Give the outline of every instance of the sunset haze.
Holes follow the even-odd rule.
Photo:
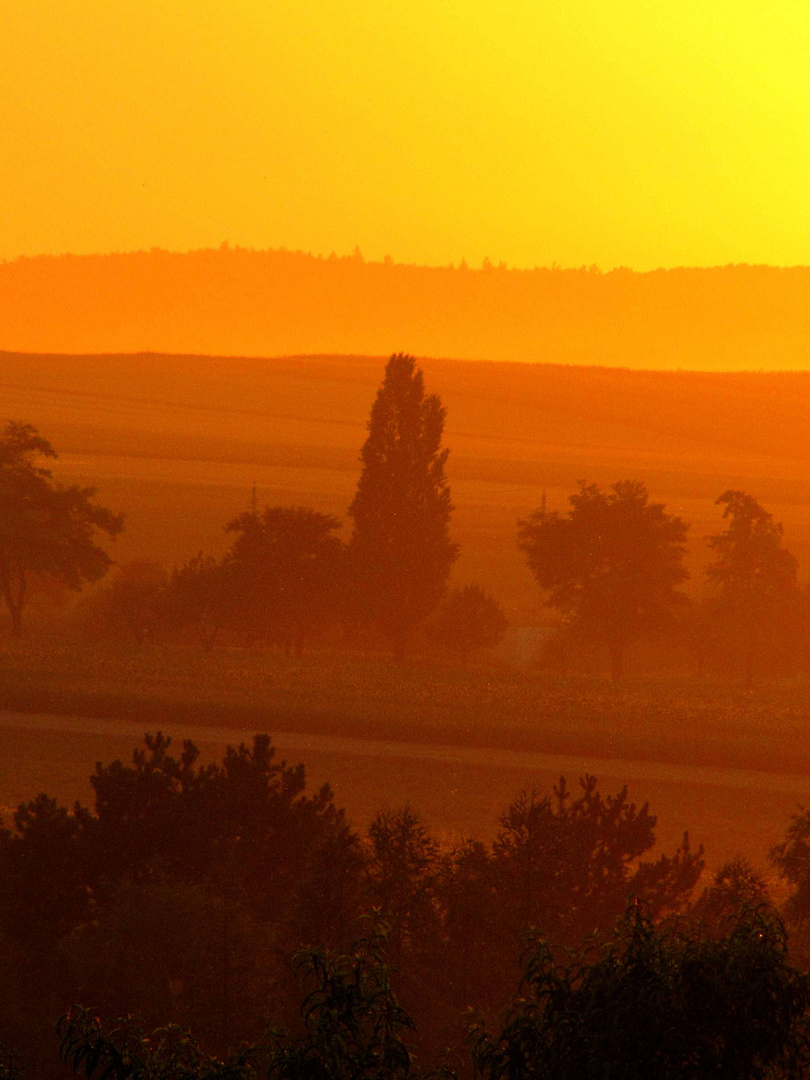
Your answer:
[[[347,255],[358,246],[366,259],[433,265],[480,264],[484,257],[516,267],[598,265],[603,269],[748,264],[795,265],[810,262],[810,211],[807,204],[810,10],[796,0],[773,7],[751,2],[617,3],[441,2],[340,3],[243,0],[110,5],[102,0],[34,0],[4,6],[0,44],[5,167],[0,174],[0,258],[161,248],[178,251],[230,244]]]

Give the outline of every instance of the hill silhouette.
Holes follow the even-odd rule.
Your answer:
[[[427,390],[439,393],[448,410],[444,440],[451,450],[447,472],[456,508],[450,528],[462,551],[454,572],[455,583],[477,582],[499,597],[513,623],[546,618],[539,594],[515,544],[516,521],[538,506],[545,490],[549,508],[564,508],[580,477],[606,486],[620,479],[644,480],[652,497],[689,522],[691,589],[697,589],[709,553],[704,538],[722,527],[716,497],[729,487],[749,491],[786,527],[785,545],[798,556],[803,577],[810,577],[810,372],[770,373],[653,372],[606,368],[423,359]],[[248,507],[254,480],[261,505],[304,505],[345,518],[360,472],[359,456],[371,404],[382,377],[384,357],[313,356],[266,359],[154,354],[73,356],[0,352],[0,385],[5,417],[35,422],[60,453],[55,478],[97,485],[101,503],[129,512],[126,529],[113,548],[115,559],[152,558],[170,566],[204,550],[218,555],[228,545],[223,524]]]
[[[651,272],[551,269],[517,270],[492,266],[435,268],[363,261],[362,256],[320,258],[299,252],[250,250],[225,247],[182,254],[157,250],[124,254],[22,258],[0,265],[0,347],[25,351],[86,353],[148,351],[265,356],[302,353],[385,354],[400,348],[417,355],[658,369],[723,370],[777,370],[810,368],[810,267],[738,266],[660,270]]]

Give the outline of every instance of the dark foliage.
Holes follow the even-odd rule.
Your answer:
[[[106,1014],[132,1012],[154,1021],[185,1022],[206,1033],[206,1044],[220,1052],[234,1037],[255,1038],[267,1008],[283,1017],[290,997],[287,957],[300,946],[304,933],[317,927],[318,942],[344,941],[358,914],[354,902],[361,865],[359,843],[326,788],[306,794],[304,768],[276,761],[268,736],[256,736],[252,747],[228,748],[221,763],[199,764],[197,747],[186,741],[178,758],[171,753],[171,741],[158,733],[133,755],[133,764],[98,765],[91,781],[96,792],[95,813],[77,806],[72,814],[43,795],[17,810],[14,833],[0,833],[0,915],[10,981],[17,983],[25,1048],[41,1045],[44,1020],[64,998],[100,1003]],[[7,1033],[0,1017],[0,1039]]]
[[[624,481],[613,485],[609,494],[592,484],[581,483],[580,491],[569,498],[571,508],[567,516],[541,509],[518,524],[518,547],[526,553],[528,564],[542,589],[549,590],[548,604],[600,635],[609,650],[613,678],[622,679],[627,646],[637,637],[659,633],[673,622],[674,616],[686,601],[675,589],[688,576],[683,564],[687,526],[680,518],[666,514],[662,504],[650,503],[645,486],[639,481]]]
[[[361,451],[362,470],[357,491],[348,511],[355,524],[350,546],[358,603],[362,611],[389,637],[397,654],[403,650],[413,630],[435,610],[445,592],[452,564],[458,556],[458,545],[449,539],[448,529],[452,508],[445,470],[449,450],[441,448],[445,411],[437,395],[425,395],[423,375],[411,356],[396,354],[387,362],[383,383],[372,406],[367,439]]]
[[[302,507],[273,507],[259,513],[245,512],[225,527],[237,536],[225,562],[237,594],[237,620],[241,630],[256,637],[281,643],[288,654],[293,650],[301,656],[306,642],[336,618],[345,597],[346,562],[344,546],[335,533],[341,525],[335,517]]]
[[[109,582],[99,588],[77,612],[75,618],[83,638],[108,643],[142,645],[154,638],[163,627],[165,618],[168,575],[160,564],[146,560],[135,560],[119,566]]]
[[[87,840],[106,876],[146,882],[161,872],[193,884],[218,879],[224,872],[240,888],[277,902],[293,891],[320,845],[345,828],[343,813],[334,807],[330,789],[326,785],[313,795],[307,795],[304,765],[291,766],[277,760],[268,735],[255,735],[252,746],[228,747],[221,764],[198,765],[199,753],[193,742],[185,741],[179,758],[171,755],[171,740],[159,733],[146,737],[146,749],[136,750],[130,767],[117,761],[107,766],[97,765],[91,783],[95,792],[95,815],[87,820]]]
[[[270,1080],[405,1080],[412,1072],[412,1055],[404,1038],[413,1028],[413,1021],[398,1002],[390,983],[384,926],[377,925],[367,937],[355,943],[346,955],[322,949],[307,949],[297,957],[297,970],[306,995],[300,1008],[304,1034],[297,1038],[279,1030],[267,1030],[260,1042],[230,1051],[221,1059],[210,1057],[192,1036],[176,1025],[159,1029],[146,1037],[139,1022],[127,1019],[105,1032],[99,1018],[86,1009],[73,1008],[59,1020],[60,1059],[89,1080],[249,1080],[262,1076]]]
[[[724,507],[723,516],[728,522],[725,532],[707,538],[715,559],[706,570],[706,577],[713,590],[711,601],[716,623],[742,661],[746,686],[751,686],[756,663],[781,627],[791,626],[807,640],[807,616],[797,584],[797,560],[782,546],[783,528],[752,496],[740,491],[728,490],[715,501]]]
[[[95,581],[102,577],[111,564],[110,556],[94,542],[98,531],[114,538],[123,528],[123,516],[94,503],[95,489],[75,486],[63,487],[53,482],[50,471],[36,464],[39,459],[57,457],[53,447],[29,424],[9,422],[0,438],[0,583],[15,635],[21,634],[23,612],[31,579],[40,576],[55,579],[68,588],[78,590],[86,583]]]
[[[497,601],[478,585],[468,585],[452,590],[431,622],[430,630],[431,636],[439,645],[465,662],[472,651],[496,647],[502,640],[508,624],[505,614]]]
[[[747,909],[758,908],[764,912],[769,906],[776,913],[770,901],[766,879],[742,856],[737,856],[722,866],[715,874],[711,884],[701,894],[689,910],[690,920],[699,922],[706,932],[716,932],[727,924],[729,919],[739,916]]]
[[[703,869],[702,848],[692,853],[687,835],[675,855],[650,863],[639,860],[654,844],[655,817],[645,803],[640,809],[628,801],[626,786],[615,795],[601,796],[592,775],[580,781],[581,794],[573,799],[562,777],[552,797],[526,792],[501,816],[501,830],[492,848],[500,892],[510,913],[511,931],[517,937],[528,925],[539,925],[554,942],[574,947],[588,932],[609,930],[622,913],[630,896],[644,895],[657,917],[679,910],[693,889]]]
[[[239,621],[240,595],[232,569],[226,560],[218,560],[201,552],[181,567],[173,569],[160,609],[162,627],[169,629],[192,628],[202,648],[207,652],[213,647],[223,630],[237,626]]]
[[[810,978],[787,965],[785,932],[779,920],[767,909],[751,909],[731,920],[722,936],[704,937],[676,924],[659,927],[636,905],[609,941],[560,959],[544,938],[535,938],[526,957],[523,995],[512,1008],[500,1030],[491,1035],[482,1024],[472,1024],[469,1033],[478,1075],[490,1080],[687,1080],[716,1076],[734,1080],[805,1076],[810,1060],[806,1011],[810,1003]]]
[[[798,924],[807,925],[810,921],[810,811],[801,808],[793,815],[784,841],[770,849],[769,858],[781,876],[793,889],[785,905],[785,913],[790,920]]]

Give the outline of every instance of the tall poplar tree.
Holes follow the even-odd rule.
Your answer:
[[[441,445],[446,412],[437,394],[425,395],[423,375],[412,357],[401,353],[390,356],[368,423],[368,437],[361,451],[362,471],[355,496],[348,511],[354,522],[351,549],[359,596],[369,616],[391,641],[396,654],[403,652],[414,629],[435,609],[445,593],[452,564],[458,556],[458,545],[452,542],[447,531],[453,507],[444,470],[449,451]]]

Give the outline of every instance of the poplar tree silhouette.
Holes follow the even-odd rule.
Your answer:
[[[458,556],[458,545],[450,540],[447,530],[453,507],[444,470],[449,451],[441,446],[445,411],[437,394],[425,395],[423,375],[412,357],[401,353],[390,356],[368,423],[368,437],[361,451],[362,471],[355,497],[348,511],[354,522],[351,550],[359,598],[367,615],[391,641],[396,656],[402,654],[414,629],[432,613],[445,593],[452,564]]]

